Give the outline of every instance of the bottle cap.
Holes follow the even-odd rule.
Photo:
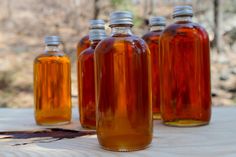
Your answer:
[[[133,16],[131,12],[127,11],[114,11],[116,12],[112,12],[110,15],[110,25],[119,24],[128,24],[133,25]]]
[[[104,29],[91,29],[89,32],[89,39],[90,41],[97,40],[102,40],[107,37],[106,33]]]
[[[193,10],[192,6],[186,6],[188,5],[184,6],[177,6],[174,8],[173,15],[172,14],[173,18],[181,16],[191,16],[192,18],[193,14]]]
[[[160,16],[155,16],[157,17],[151,17],[149,20],[149,25],[152,26],[165,26],[166,24],[166,19],[164,17]]]
[[[89,29],[105,29],[105,24],[104,20],[98,19],[94,19],[96,20],[90,20],[89,23],[90,24]]]
[[[45,36],[44,39],[45,44],[50,45],[58,45],[62,43],[61,37],[59,36]]]

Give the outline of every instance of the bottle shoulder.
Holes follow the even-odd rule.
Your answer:
[[[89,42],[89,35],[86,35],[82,37],[79,41],[80,44],[87,43]]]
[[[82,37],[79,41],[77,45],[77,49],[80,49],[82,47],[89,47],[90,45],[89,35],[86,35]]]
[[[79,60],[87,58],[93,58],[94,54],[94,51],[96,51],[92,48],[90,47],[82,51],[78,58]]]
[[[139,37],[134,35],[129,35],[131,36],[127,36],[115,37],[111,36],[101,41],[97,46],[95,50],[95,54],[99,53],[116,52],[123,52],[128,51],[142,53],[146,53],[148,50],[149,52],[148,47],[146,43],[143,39]]]
[[[150,42],[159,40],[160,36],[162,32],[163,31],[151,31],[147,33],[142,36],[142,40],[143,38],[147,43]]]
[[[101,45],[105,44],[105,45],[109,44],[108,47],[109,45],[112,46],[114,44],[118,43],[123,44],[135,44],[133,43],[139,44],[143,44],[146,42],[143,39],[137,36],[133,35],[128,35],[130,36],[118,36],[114,37],[112,36],[108,37],[100,42],[98,45],[98,46]]]
[[[86,48],[86,49],[82,51],[80,55],[84,55],[94,53],[94,49],[90,47]]]
[[[192,22],[177,22],[170,25],[162,32],[161,37],[162,39],[165,38],[171,37],[172,38],[176,36],[187,37],[199,37],[208,39],[208,34],[206,30],[200,24]]]
[[[35,63],[38,62],[48,62],[53,61],[70,63],[70,60],[68,56],[63,52],[55,52],[51,53],[49,52],[45,52],[41,54],[36,57],[34,61]]]

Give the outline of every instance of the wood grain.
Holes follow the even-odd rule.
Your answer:
[[[126,153],[112,152],[101,149],[96,138],[96,135],[91,135],[65,139],[47,138],[49,137],[39,138],[17,139],[0,139],[0,157],[54,157],[52,156],[61,157],[85,157],[89,156],[94,157],[123,157],[121,156],[130,157],[172,157],[200,157],[236,157],[236,108],[231,107],[229,108],[213,108],[213,113],[212,120],[210,125],[201,127],[183,128],[168,127],[163,125],[158,121],[154,121],[154,135],[152,144],[147,150]],[[32,109],[0,109],[0,131],[11,131],[40,130],[44,130],[45,127],[36,126],[34,122]],[[74,115],[72,124],[62,126],[59,128],[74,130],[82,130],[78,121],[78,116],[77,109],[75,109],[73,115]]]

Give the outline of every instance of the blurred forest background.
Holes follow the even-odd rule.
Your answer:
[[[134,21],[135,25],[133,29],[135,34],[140,36],[148,31],[147,20],[151,15],[158,15],[165,16],[168,20],[168,24],[172,22],[171,17],[172,10],[175,5],[188,4],[193,6],[195,14],[194,21],[199,23],[205,27],[209,34],[211,42],[211,63],[212,91],[213,105],[222,106],[231,106],[236,104],[236,0],[148,0],[1,0],[0,3],[0,107],[33,107],[33,61],[36,56],[43,52],[44,48],[43,39],[44,35],[58,35],[62,36],[65,42],[65,51],[71,57],[72,63],[72,99],[73,105],[77,106],[77,89],[76,66],[76,45],[80,38],[88,33],[88,19],[102,18],[107,22],[111,11],[118,10],[129,10],[133,12],[135,18]]]

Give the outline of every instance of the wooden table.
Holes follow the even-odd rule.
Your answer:
[[[212,120],[210,125],[201,127],[183,128],[169,127],[162,125],[159,120],[154,122],[154,135],[152,144],[148,149],[134,152],[112,152],[101,149],[96,138],[96,135],[90,135],[71,138],[59,138],[59,139],[47,137],[42,137],[22,139],[2,138],[7,135],[0,135],[0,157],[27,157],[31,156],[36,157],[89,157],[87,156],[96,157],[137,157],[135,156],[146,157],[150,156],[157,157],[214,157],[236,157],[236,108],[232,107],[224,108],[213,108]],[[0,131],[22,131],[43,130],[46,128],[35,125],[33,114],[33,109],[0,109]],[[73,109],[73,121],[71,124],[59,127],[65,129],[82,130],[78,121],[78,114],[77,109]]]

